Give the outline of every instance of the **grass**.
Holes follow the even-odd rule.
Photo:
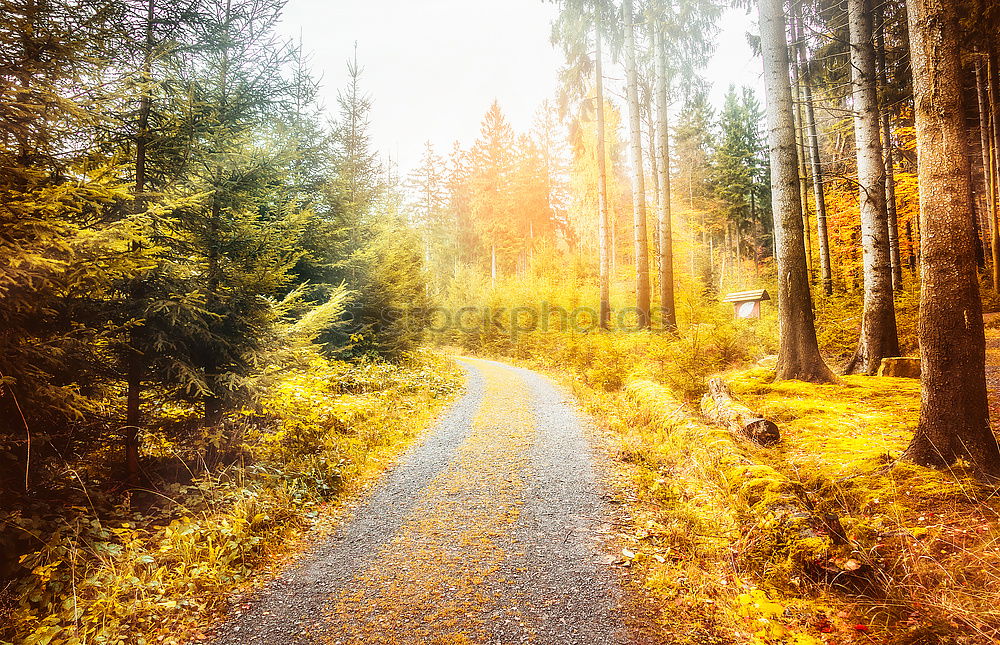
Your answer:
[[[773,383],[767,369],[753,368],[725,374],[735,393],[780,425],[784,441],[770,450],[752,447],[701,421],[692,404],[679,399],[669,388],[650,380],[633,379],[617,392],[592,387],[581,377],[562,373],[593,417],[599,419],[614,449],[620,486],[633,501],[633,521],[622,542],[637,555],[631,565],[646,589],[659,599],[665,631],[687,635],[679,642],[836,643],[850,642],[923,643],[994,643],[1000,636],[1000,503],[993,490],[978,485],[961,466],[944,473],[897,460],[913,432],[919,405],[919,384],[913,380],[858,376],[846,377],[842,384],[817,386],[799,382]],[[812,517],[836,517],[848,540],[839,545],[823,527],[799,517],[805,507]]]
[[[601,426],[612,448],[615,487],[634,520],[619,533],[635,579],[657,599],[664,630],[689,643],[991,643],[1000,640],[1000,505],[993,491],[973,481],[961,464],[943,473],[898,460],[913,434],[919,412],[919,382],[907,379],[849,376],[836,385],[815,385],[792,381],[773,383],[773,371],[755,364],[776,349],[773,319],[733,324],[730,312],[688,293],[681,296],[681,332],[677,337],[650,333],[576,333],[558,330],[530,330],[513,339],[498,333],[446,340],[481,354],[517,360],[551,371],[569,385]],[[780,426],[784,441],[768,450],[747,445],[701,419],[697,404],[708,376],[721,373],[737,395]],[[848,356],[856,339],[847,298],[828,301],[820,314],[821,340],[834,359]],[[531,282],[494,291],[490,301],[511,308],[540,297],[559,302],[549,284]],[[901,303],[904,346],[913,350],[915,297]]]
[[[899,459],[915,429],[919,411],[919,382],[915,380],[859,376],[844,377],[842,384],[817,386],[794,381],[771,384],[771,374],[759,368],[730,374],[728,380],[751,406],[781,425],[784,434],[781,448],[757,452],[759,458],[811,491],[823,510],[840,515],[860,562],[868,566],[881,596],[861,603],[873,620],[890,632],[902,629],[908,634],[898,642],[948,642],[962,634],[973,642],[996,642],[1000,637],[1000,505],[996,490],[976,482],[962,463],[945,472],[919,467]]]
[[[897,458],[906,447],[915,430],[920,398],[919,380],[887,377],[846,376],[836,385],[813,384],[796,381],[773,382],[773,371],[759,367],[734,373],[723,376],[731,389],[760,414],[781,426],[784,441],[777,450],[783,462],[813,471],[819,471],[834,479],[884,467],[887,455]]]

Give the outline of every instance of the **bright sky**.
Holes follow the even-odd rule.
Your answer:
[[[387,154],[399,161],[403,176],[419,159],[424,141],[430,140],[443,156],[457,139],[464,147],[475,141],[482,117],[495,97],[516,131],[528,130],[541,101],[554,96],[558,71],[563,61],[561,53],[549,43],[550,26],[557,5],[540,0],[288,0],[281,31],[295,40],[301,35],[315,72],[323,78],[322,98],[329,111],[335,114],[337,89],[346,83],[346,64],[357,42],[359,61],[364,69],[362,84],[374,100],[371,115],[372,143],[384,159]],[[729,83],[760,88],[761,63],[753,58],[744,34],[755,26],[743,11],[729,11],[720,23],[719,51],[704,75],[713,82],[712,101],[718,105]],[[607,76],[622,76],[617,67],[607,67]]]

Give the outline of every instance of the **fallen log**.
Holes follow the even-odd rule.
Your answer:
[[[733,435],[761,446],[769,446],[780,442],[780,431],[776,424],[763,418],[733,396],[728,387],[721,378],[713,377],[708,380],[709,392],[704,395],[701,402],[702,413],[708,419],[728,429]]]

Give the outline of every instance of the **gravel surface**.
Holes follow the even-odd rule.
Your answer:
[[[534,394],[533,411],[538,434],[531,455],[532,478],[526,492],[525,506],[517,530],[517,537],[525,546],[525,569],[521,581],[531,601],[525,612],[536,627],[537,641],[544,643],[630,643],[616,614],[621,593],[609,568],[610,558],[599,551],[600,530],[610,528],[608,510],[598,487],[592,462],[593,455],[582,429],[584,421],[564,394],[555,388],[549,380],[527,370],[517,370]]]
[[[242,613],[217,629],[213,642],[219,645],[287,643],[551,643],[621,644],[648,640],[630,636],[621,619],[623,594],[603,543],[610,531],[610,512],[599,488],[582,419],[566,395],[538,374],[491,361],[461,359],[467,374],[467,391],[383,479],[334,537],[316,546],[296,566],[265,587]]]

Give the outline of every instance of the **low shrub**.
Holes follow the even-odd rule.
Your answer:
[[[205,469],[197,447],[175,445],[152,429],[145,438],[146,459],[152,463],[169,455],[185,474],[176,481],[165,480],[162,471],[150,487],[125,491],[101,481],[85,463],[66,464],[60,486],[24,498],[0,515],[0,542],[6,552],[20,555],[7,574],[7,616],[0,623],[0,639],[31,645],[179,643],[199,634],[199,626],[224,609],[227,596],[258,581],[259,571],[323,516],[324,503],[368,480],[421,429],[460,386],[457,366],[429,352],[419,352],[394,363],[371,362],[358,364],[331,362],[314,353],[268,377],[274,382],[259,401],[228,418],[226,435],[239,442],[234,452],[215,469]],[[188,415],[179,409],[168,422]]]

